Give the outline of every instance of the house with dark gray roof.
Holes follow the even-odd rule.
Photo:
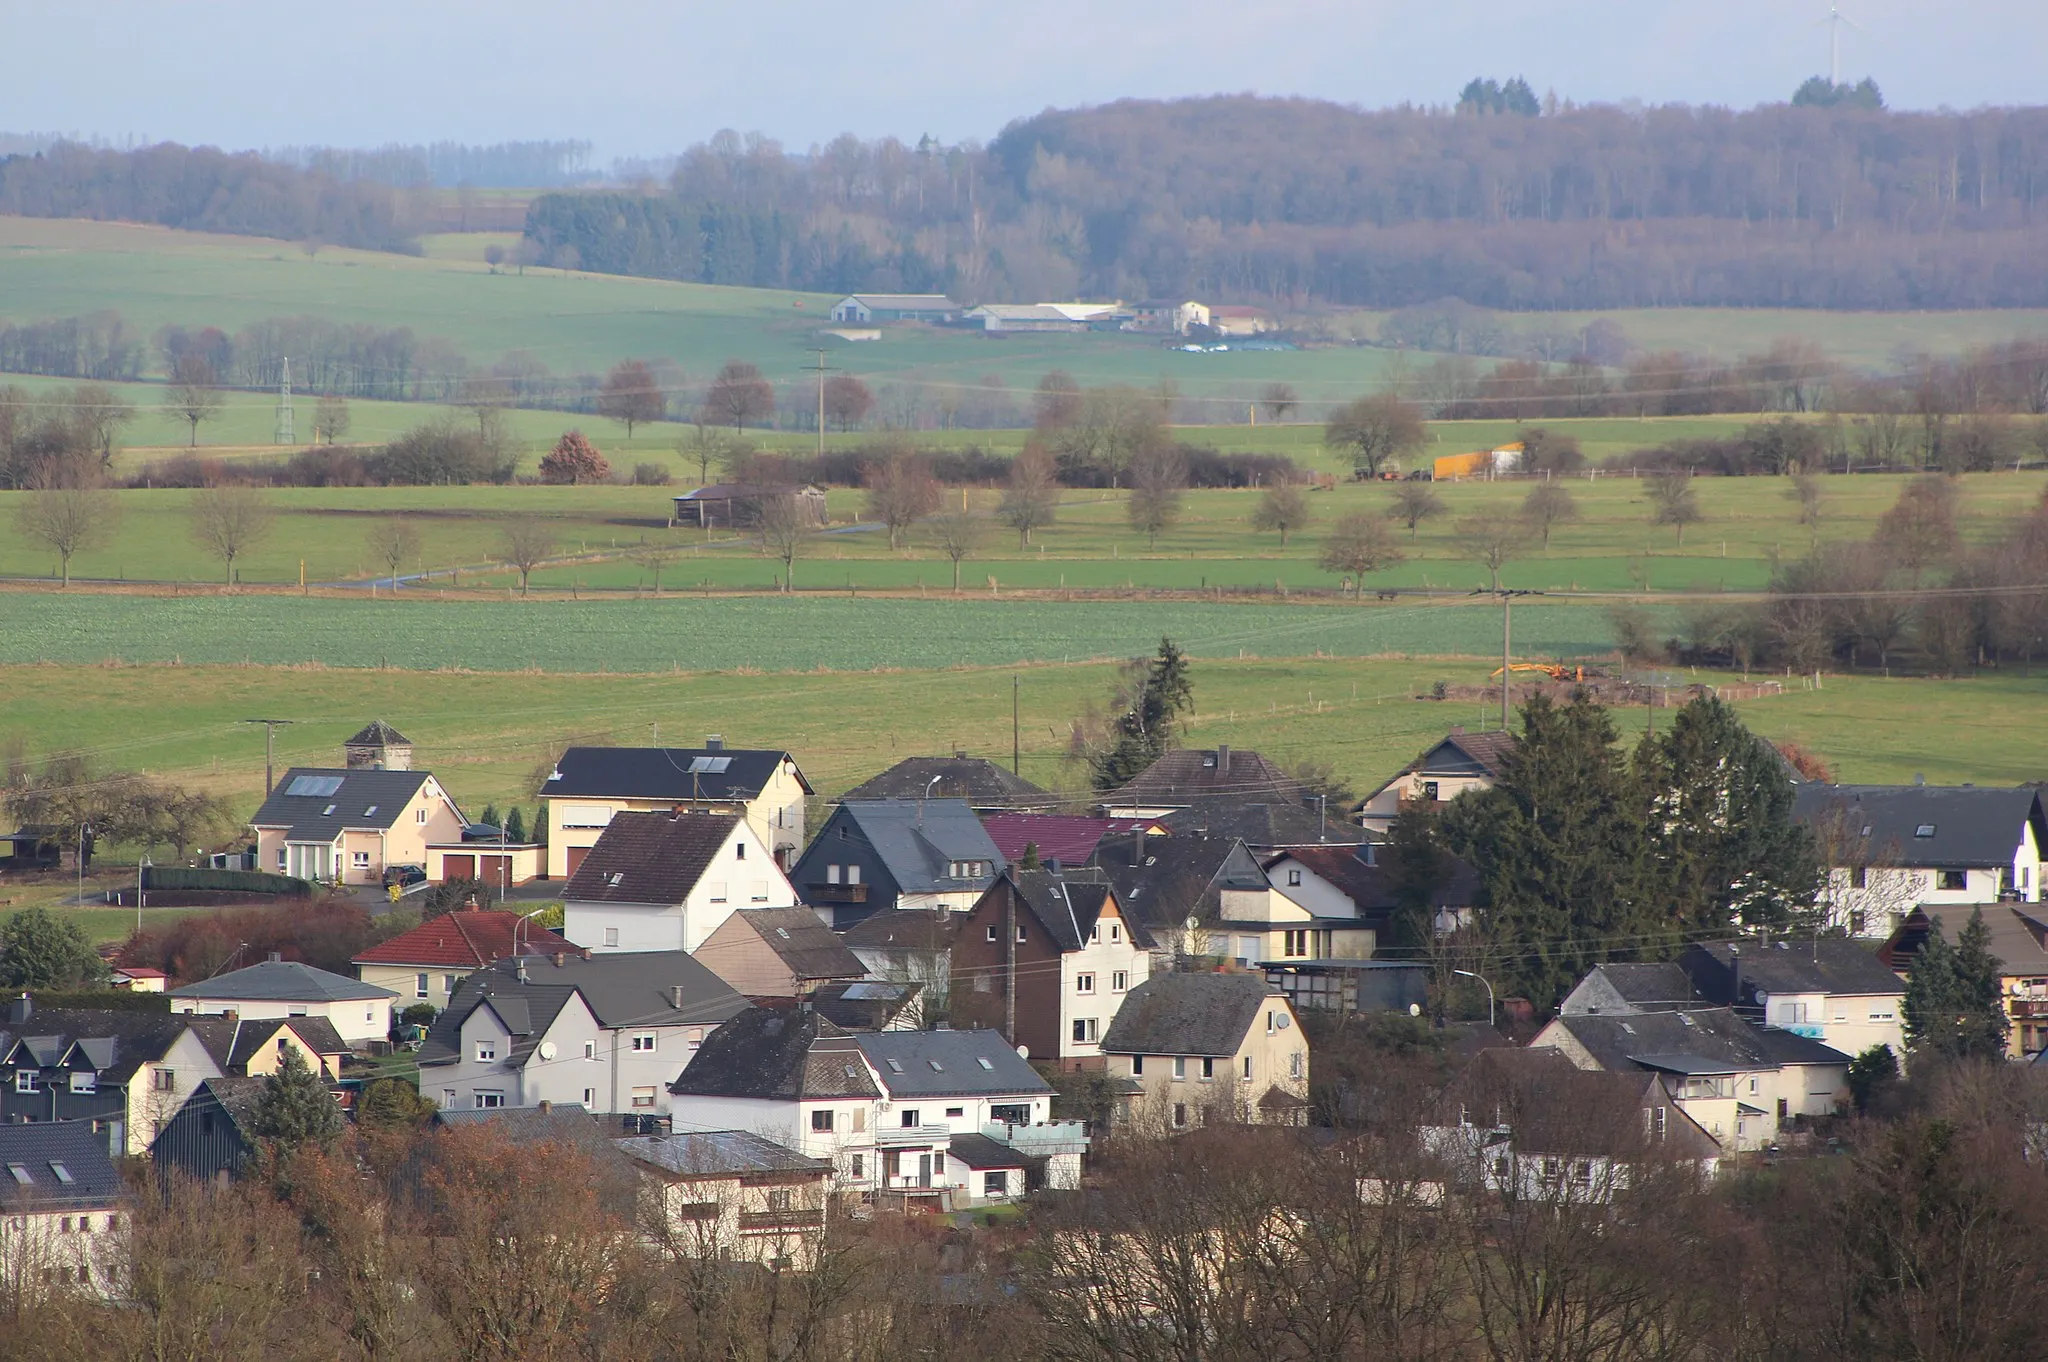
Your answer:
[[[1127,916],[1144,921],[1161,953],[1182,961],[1219,960],[1249,969],[1265,961],[1369,957],[1374,949],[1374,925],[1345,909],[1328,916],[1278,891],[1255,855],[1237,838],[1190,834],[1156,837],[1138,833],[1103,843],[1096,863],[1112,885]]]
[[[1007,864],[968,803],[955,799],[903,800],[846,801],[837,807],[791,872],[798,892],[807,904],[832,913],[834,926],[842,931],[876,914],[896,910],[967,910]]]
[[[613,816],[563,888],[565,938],[590,952],[696,951],[735,911],[790,909],[798,900],[783,870],[745,816],[687,811],[624,811]]]
[[[547,877],[570,878],[616,813],[665,811],[739,815],[785,869],[805,842],[805,799],[813,790],[788,752],[778,750],[730,748],[715,734],[700,748],[626,747],[571,747],[562,752],[537,791],[546,809]]]
[[[1878,950],[1867,943],[1839,938],[1810,937],[1772,941],[1707,943],[1690,947],[1678,961],[1699,997],[1711,1005],[1731,1007],[1747,1020],[1817,1039],[1846,1054],[1857,1055],[1879,1044],[1889,1047],[1895,1055],[1904,1055],[1902,1008],[1906,981],[1879,958]]]
[[[267,1084],[262,1078],[226,1074],[202,1081],[191,1096],[161,1128],[149,1146],[149,1154],[159,1175],[174,1173],[205,1181],[239,1176],[255,1158],[261,1145],[252,1120]]]
[[[1127,998],[1100,1044],[1112,1079],[1123,1080],[1119,1120],[1142,1130],[1173,1132],[1204,1124],[1302,1124],[1306,1118],[1310,1047],[1289,1000],[1259,973],[1172,973],[1155,974]]]
[[[178,1014],[232,1015],[249,1020],[302,1017],[327,1019],[343,1041],[354,1047],[389,1036],[394,991],[316,968],[302,962],[281,960],[274,952],[270,960],[168,991],[171,1009]]]
[[[1819,1041],[1778,1028],[1754,1026],[1729,1008],[1701,1007],[1628,1012],[1560,1014],[1530,1044],[1558,1049],[1580,1068],[1624,1073],[1654,1072],[1666,1075],[1675,1099],[1730,1152],[1762,1148],[1776,1139],[1780,1123],[1796,1116],[1834,1115],[1844,1097],[1849,1056]]]
[[[956,1025],[991,1028],[1006,1034],[1036,1060],[1071,1070],[1102,1067],[1100,1041],[1129,993],[1151,975],[1154,938],[1147,924],[1123,911],[1114,887],[1098,872],[1005,871],[967,914],[953,943],[951,1014]]]
[[[428,865],[428,846],[460,843],[468,823],[452,798],[430,771],[352,765],[344,768],[293,767],[287,770],[249,822],[257,838],[258,869],[332,884],[381,885],[387,867]]]
[[[32,1303],[38,1293],[59,1290],[111,1295],[125,1250],[118,1222],[126,1213],[127,1189],[94,1122],[64,1121],[0,1125],[0,1262],[5,1262],[10,1291],[18,1302]]]
[[[1402,768],[1363,801],[1357,809],[1357,820],[1370,831],[1385,834],[1404,806],[1414,804],[1436,808],[1470,789],[1489,789],[1501,779],[1517,741],[1511,733],[1499,730],[1473,733],[1455,727],[1445,737]]]
[[[751,908],[730,914],[693,954],[740,992],[751,998],[806,998],[823,984],[864,979],[868,969],[812,909],[802,907]]]
[[[744,1262],[807,1271],[814,1265],[826,1230],[833,1163],[828,1159],[810,1157],[751,1131],[684,1131],[619,1139],[614,1142],[653,1192],[643,1226],[664,1251],[681,1257]]]
[[[1856,936],[1884,938],[1919,905],[1987,904],[2006,899],[2034,904],[2042,899],[2043,853],[2048,847],[2048,818],[2039,788],[1837,785],[1808,782],[1796,788],[1793,817],[1810,829],[1827,876],[1820,901],[1830,927]]]
[[[1687,1010],[1702,1006],[1691,976],[1675,962],[1610,962],[1594,966],[1559,1005],[1559,1015],[1614,1015]]]
[[[1204,803],[1302,804],[1306,791],[1302,784],[1269,759],[1256,752],[1220,746],[1213,749],[1170,749],[1125,785],[1102,796],[1098,804],[1105,814],[1115,817],[1157,817]]]
[[[1353,847],[1367,842],[1367,834],[1340,809],[1328,809],[1317,799],[1288,801],[1224,799],[1205,799],[1158,816],[1157,825],[1164,834],[1236,838],[1259,854],[1297,847]]]
[[[421,1092],[447,1111],[579,1105],[600,1115],[660,1116],[663,1090],[718,1025],[747,1010],[748,1002],[706,967],[681,951],[581,955],[569,952],[499,961],[462,981],[450,1006],[435,1019],[419,1052]]]
[[[116,1156],[138,1155],[203,1080],[221,1075],[228,1061],[234,1028],[229,1021],[175,1016],[168,1010],[36,1008],[30,995],[13,998],[0,1029],[0,1124],[78,1122],[98,1129],[107,1148]]]
[[[1393,878],[1384,862],[1384,843],[1366,842],[1360,845],[1300,846],[1269,853],[1262,858],[1262,867],[1276,890],[1320,918],[1354,918],[1374,933],[1374,948],[1393,934],[1398,907]],[[1446,855],[1441,878],[1431,891],[1430,913],[1436,933],[1444,936],[1470,923],[1479,901],[1478,873],[1463,860]]]
[[[2008,1055],[2015,1060],[2048,1051],[2048,914],[2036,905],[2016,902],[1985,905],[1927,904],[1914,908],[1877,951],[1878,960],[1909,979],[1914,960],[1937,926],[1953,945],[1979,913],[1988,935],[1988,951],[1998,963],[2000,993],[2009,1020]]]
[[[841,795],[842,802],[885,799],[906,800],[941,798],[962,800],[978,813],[1045,810],[1058,806],[1060,798],[988,759],[957,752],[945,757],[926,756],[906,758]]]

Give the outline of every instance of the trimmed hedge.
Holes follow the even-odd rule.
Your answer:
[[[143,871],[144,890],[207,890],[262,894],[303,898],[312,896],[312,885],[306,880],[266,872],[219,869],[151,866]]]

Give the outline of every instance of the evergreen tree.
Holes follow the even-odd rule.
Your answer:
[[[1990,948],[1990,929],[1980,908],[1974,911],[1958,939],[1955,962],[1956,1001],[1958,1005],[1958,1054],[1992,1061],[2006,1058],[2009,1036],[2009,1020],[2005,1010],[2000,964]]]
[[[385,1127],[390,1128],[421,1125],[436,1112],[436,1104],[421,1095],[413,1084],[397,1077],[368,1083],[364,1088],[356,1110],[358,1124],[367,1127]]]
[[[1939,919],[1930,919],[1927,935],[1911,963],[1902,1012],[1908,1049],[1911,1055],[1995,1060],[2005,1057],[2009,1024],[2003,1006],[1998,962],[1989,950],[1989,928],[1977,908],[1955,944],[1948,941]]]
[[[64,988],[104,983],[107,970],[81,927],[39,906],[16,912],[0,929],[0,984],[12,989]]]
[[[322,1080],[307,1067],[295,1048],[284,1049],[277,1070],[266,1079],[251,1116],[251,1134],[283,1151],[292,1151],[308,1143],[330,1143],[342,1130],[342,1116],[338,1105]]]
[[[1018,869],[1025,871],[1034,871],[1042,868],[1040,853],[1037,844],[1033,842],[1027,842],[1021,853],[1018,863]]]
[[[1593,965],[1614,958],[1656,957],[1679,940],[1658,903],[1641,787],[1618,747],[1607,713],[1581,692],[1562,708],[1538,694],[1522,710],[1523,732],[1498,784],[1487,790],[1466,792],[1442,816],[1446,845],[1478,870],[1486,905],[1479,919],[1484,948],[1495,956],[1494,980],[1547,1009]]]
[[[1436,810],[1416,804],[1398,813],[1389,830],[1389,841],[1378,853],[1386,870],[1386,876],[1395,906],[1395,942],[1405,949],[1426,950],[1435,942],[1434,904],[1451,873],[1450,857],[1442,845]]]
[[[494,803],[485,805],[477,821],[481,824],[496,827],[501,827],[500,814]]]
[[[1170,747],[1176,721],[1193,706],[1187,658],[1169,638],[1162,638],[1157,655],[1121,688],[1118,700],[1123,711],[1112,725],[1109,746],[1091,758],[1092,778],[1097,790],[1113,790],[1125,784],[1156,761]]]
[[[1681,709],[1667,731],[1638,745],[1636,771],[1649,797],[1649,829],[1672,925],[1686,931],[1720,932],[1736,924],[1782,929],[1809,915],[1823,879],[1809,828],[1792,820],[1793,783],[1774,748],[1745,729],[1732,707],[1715,697],[1703,696]]]
[[[1857,1113],[1865,1113],[1886,1086],[1896,1081],[1899,1075],[1897,1059],[1888,1045],[1880,1043],[1858,1054],[1846,1070],[1846,1078]]]
[[[507,811],[503,828],[507,842],[522,843],[526,841],[526,828],[522,810],[517,806],[513,806]]]

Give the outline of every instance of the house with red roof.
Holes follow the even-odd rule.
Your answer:
[[[473,972],[515,955],[551,955],[578,949],[565,939],[516,912],[479,909],[472,904],[442,915],[369,948],[351,960],[361,981],[397,992],[400,1007],[423,1001],[445,1010],[458,985]]]

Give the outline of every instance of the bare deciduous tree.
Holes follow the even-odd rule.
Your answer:
[[[164,395],[164,406],[189,423],[189,445],[196,448],[196,435],[199,424],[218,415],[224,402],[217,388],[218,378],[210,364],[199,355],[187,354],[177,360]]]
[[[329,445],[337,444],[347,432],[352,421],[347,400],[337,394],[327,392],[318,398],[315,408],[314,431],[316,441]]]
[[[1387,510],[1388,515],[1400,521],[1410,530],[1411,542],[1415,540],[1419,525],[1423,520],[1439,516],[1447,510],[1445,502],[1428,482],[1404,482],[1395,489]]]
[[[1013,461],[1008,484],[996,512],[997,519],[1018,532],[1020,548],[1029,546],[1033,532],[1056,522],[1060,491],[1051,457],[1042,447],[1028,443]]]
[[[1354,511],[1338,519],[1325,539],[1319,563],[1324,570],[1342,574],[1351,579],[1354,594],[1361,594],[1364,575],[1401,563],[1405,558],[1384,518]]]
[[[1357,477],[1376,478],[1389,461],[1421,447],[1427,435],[1420,409],[1393,393],[1362,397],[1338,409],[1326,424],[1325,441],[1331,448],[1347,453],[1352,460]]]
[[[17,504],[14,520],[19,534],[59,555],[62,585],[68,589],[70,562],[74,555],[105,543],[119,522],[119,506],[113,496],[103,488],[59,483],[30,489]]]
[[[1652,524],[1674,526],[1677,546],[1682,546],[1686,526],[1701,521],[1705,516],[1698,502],[1691,475],[1683,471],[1667,470],[1651,474],[1646,481],[1646,488],[1652,504]]]
[[[408,561],[416,562],[423,548],[423,538],[416,524],[410,518],[398,517],[380,523],[372,529],[368,538],[368,546],[378,561],[387,566],[393,590],[399,588],[399,568]]]
[[[781,591],[793,591],[793,565],[817,529],[816,519],[809,506],[800,498],[783,489],[771,489],[760,498],[757,512],[762,551],[782,564]]]
[[[1186,462],[1177,449],[1162,443],[1147,446],[1136,453],[1130,464],[1131,493],[1126,506],[1127,518],[1132,527],[1146,534],[1149,547],[1156,545],[1156,535],[1178,522],[1187,481]]]
[[[521,596],[529,594],[530,574],[554,552],[556,545],[556,532],[544,523],[530,518],[521,518],[506,522],[501,531],[500,554],[503,560],[519,572]]]
[[[1521,517],[1539,531],[1543,548],[1548,550],[1553,529],[1556,525],[1577,522],[1581,515],[1577,502],[1568,489],[1558,483],[1546,481],[1534,487],[1525,497],[1520,510]]]
[[[96,452],[102,472],[111,467],[115,442],[122,428],[133,421],[137,414],[133,406],[120,400],[114,388],[100,382],[76,385],[68,394],[69,417],[77,429],[81,440]]]
[[[1283,382],[1274,382],[1264,387],[1259,400],[1270,420],[1283,421],[1300,405],[1298,395],[1292,386]]]
[[[704,407],[711,418],[731,425],[736,431],[743,430],[749,421],[762,422],[772,415],[775,407],[773,390],[756,364],[730,359],[720,370],[707,392]]]
[[[961,564],[979,545],[986,527],[984,520],[963,509],[936,515],[928,523],[935,543],[952,563],[952,589],[955,595],[960,591]]]
[[[1266,488],[1249,521],[1255,530],[1278,532],[1283,549],[1292,532],[1306,527],[1313,520],[1307,499],[1298,485],[1288,482],[1277,482]]]
[[[1486,567],[1490,574],[1492,590],[1500,589],[1500,569],[1516,555],[1526,542],[1528,528],[1518,517],[1497,513],[1483,513],[1462,519],[1457,525],[1456,538],[1461,555]]]
[[[223,562],[225,583],[232,585],[235,580],[235,562],[264,540],[274,523],[274,510],[269,500],[259,489],[237,486],[202,488],[194,493],[189,506],[190,532],[203,549]]]
[[[864,421],[875,405],[873,393],[861,379],[851,375],[837,375],[825,380],[823,394],[823,408],[826,419],[844,432]]]
[[[909,449],[898,449],[863,470],[867,516],[885,525],[891,549],[901,549],[910,526],[939,509],[944,490],[921,458]]]
[[[597,401],[597,410],[600,415],[625,425],[629,441],[636,424],[659,421],[666,415],[667,398],[649,365],[641,360],[620,360],[608,373]]]
[[[652,577],[654,595],[659,596],[661,589],[661,579],[663,572],[675,562],[681,550],[671,542],[657,540],[643,542],[628,555],[631,562],[649,572]]]
[[[1814,541],[1818,540],[1819,528],[1827,508],[1827,492],[1820,476],[1812,472],[1803,472],[1794,476],[1785,494],[1798,503],[1798,523],[1810,528]]]

